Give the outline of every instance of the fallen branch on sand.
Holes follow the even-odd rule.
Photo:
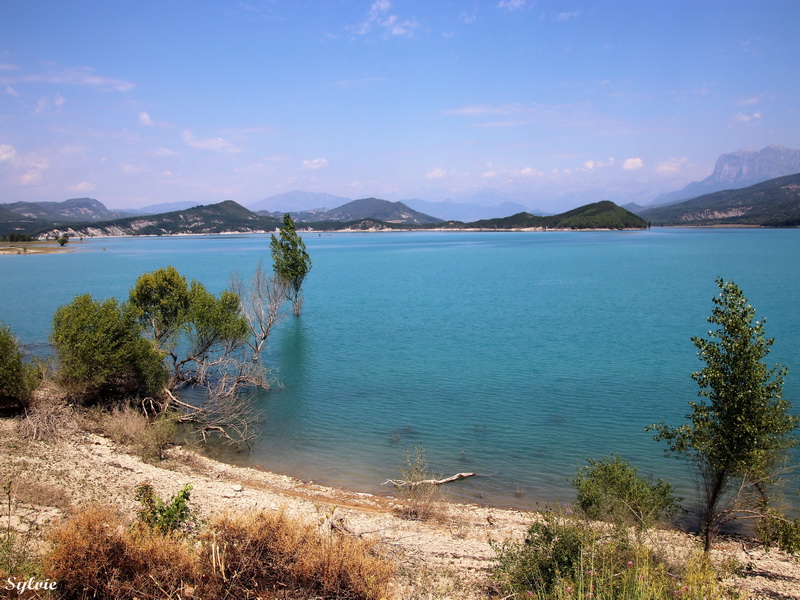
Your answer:
[[[475,476],[475,473],[458,473],[454,475],[443,479],[435,480],[437,479],[429,479],[417,481],[394,480],[390,479],[386,480],[382,485],[391,484],[398,488],[407,487],[412,488],[421,485],[439,485],[470,477]]]

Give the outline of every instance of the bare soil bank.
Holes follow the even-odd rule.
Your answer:
[[[495,555],[489,540],[520,539],[536,513],[450,503],[440,506],[437,518],[424,522],[406,520],[394,514],[400,500],[325,487],[254,469],[225,465],[179,447],[169,451],[167,460],[151,465],[99,435],[75,431],[58,443],[19,439],[14,420],[4,419],[0,421],[0,476],[4,482],[10,477],[17,488],[12,525],[24,530],[33,521],[38,527],[37,535],[75,510],[92,502],[114,505],[133,517],[137,506],[134,497],[136,486],[148,481],[160,496],[170,498],[186,484],[192,484],[191,505],[205,517],[228,511],[245,511],[253,509],[282,510],[328,527],[339,527],[355,535],[379,540],[381,549],[397,563],[399,574],[395,596],[399,599],[487,598],[487,576]],[[728,538],[718,543],[713,553],[718,559],[731,558],[748,567],[728,582],[749,597],[768,599],[800,599],[800,565],[797,560],[777,551],[766,552],[753,542]],[[653,532],[653,543],[688,553],[700,544],[692,535],[673,531]]]

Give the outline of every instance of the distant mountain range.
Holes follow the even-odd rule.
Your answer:
[[[76,237],[197,234],[273,232],[282,222],[274,216],[255,213],[229,200],[220,203],[152,215],[132,216],[100,221],[89,215],[83,223],[61,218],[58,222],[22,216],[0,205],[0,235],[7,236],[11,233],[24,233],[41,239],[59,237],[64,234]],[[325,230],[437,229],[511,229],[554,228],[569,229],[602,228],[613,229],[646,227],[646,222],[609,201],[592,204],[555,216],[541,217],[524,212],[508,217],[470,222],[446,221],[412,210],[403,203],[370,198],[348,202],[337,209],[325,212],[329,220],[308,222],[298,220],[298,229]],[[91,206],[100,213],[107,209],[99,202],[92,201]],[[56,207],[54,214],[61,215],[64,207]],[[321,213],[311,213],[316,219]],[[335,216],[342,220],[330,220]]]
[[[768,180],[800,172],[800,150],[792,149],[777,145],[770,145],[759,151],[748,149],[742,149],[735,152],[719,156],[714,170],[710,176],[699,182],[693,182],[680,190],[659,196],[649,206],[659,206],[673,203],[724,190],[744,188]]]
[[[528,207],[513,201],[499,193],[488,190],[482,190],[469,197],[467,201],[446,200],[438,202],[427,201],[416,198],[401,200],[407,207],[436,218],[464,221],[501,217],[524,211],[530,211]],[[353,199],[326,194],[295,190],[273,196],[244,205],[249,209],[264,214],[280,215],[287,212],[294,216],[300,213],[327,211],[334,207],[340,207]]]
[[[122,212],[108,210],[101,202],[94,199],[86,198],[77,198],[59,202],[19,202],[4,204],[0,206],[23,217],[44,221],[59,222],[76,222],[99,221],[112,219],[127,216]]]
[[[704,195],[682,202],[641,211],[638,215],[655,225],[741,225],[783,227],[800,227],[800,173],[777,178],[740,189],[727,190]]]

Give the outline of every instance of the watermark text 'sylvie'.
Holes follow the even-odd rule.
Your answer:
[[[19,580],[15,577],[9,577],[6,581],[5,590],[11,591],[16,590],[20,595],[29,590],[44,591],[53,591],[57,589],[57,582],[47,579],[39,580],[33,576],[26,580]]]

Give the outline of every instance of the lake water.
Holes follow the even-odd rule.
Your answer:
[[[668,478],[686,498],[695,496],[690,471],[679,461],[663,458],[663,449],[643,427],[660,420],[680,425],[698,389],[689,374],[702,368],[689,337],[706,335],[716,276],[734,280],[767,322],[767,335],[777,338],[769,359],[789,366],[785,396],[800,400],[800,230],[714,229],[658,229],[636,232],[467,233],[463,232],[316,234],[304,237],[314,266],[304,286],[305,302],[302,318],[289,317],[273,335],[266,358],[282,385],[255,400],[263,411],[262,438],[250,453],[224,454],[225,459],[324,483],[375,493],[391,493],[381,482],[397,477],[404,453],[423,443],[432,470],[446,475],[469,470],[481,475],[447,487],[457,499],[506,506],[533,507],[537,501],[568,500],[573,496],[567,480],[587,458],[619,453],[646,473]],[[247,275],[261,258],[269,264],[269,235],[96,239],[72,244],[76,251],[64,255],[0,257],[0,317],[33,352],[45,346],[53,311],[80,293],[124,298],[138,275],[170,264],[217,293],[227,285],[232,270]]]

